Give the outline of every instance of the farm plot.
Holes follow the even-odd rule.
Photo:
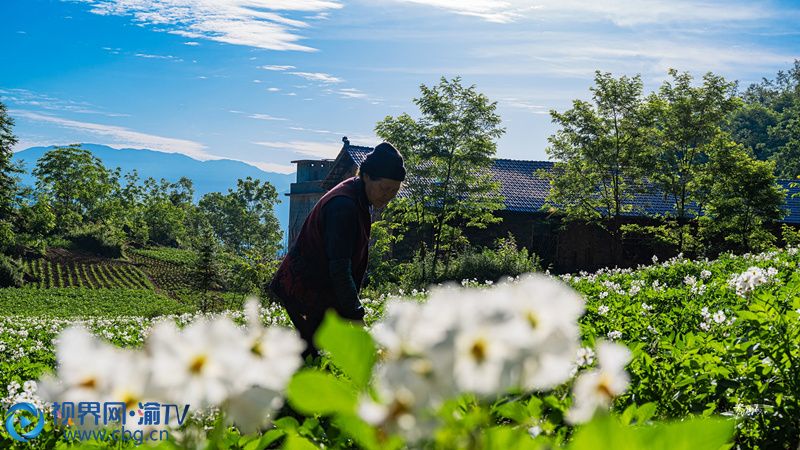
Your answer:
[[[124,262],[112,260],[102,261],[83,261],[79,259],[69,260],[52,260],[45,258],[28,259],[24,263],[26,275],[26,287],[42,289],[55,288],[67,288],[112,289],[116,288],[133,289],[153,289],[153,285],[138,267]]]

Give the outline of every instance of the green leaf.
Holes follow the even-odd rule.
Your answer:
[[[318,450],[319,448],[310,441],[306,439],[295,434],[289,434],[283,447],[284,450]]]
[[[357,397],[356,392],[346,383],[338,379],[334,375],[311,369],[305,369],[295,374],[289,384],[287,390],[288,399],[292,407],[302,414],[311,415],[315,414],[326,415],[337,413],[354,413]]]
[[[371,377],[372,369],[376,359],[376,350],[374,342],[369,333],[362,328],[342,319],[333,311],[329,310],[323,322],[315,336],[315,342],[317,346],[329,352],[332,362],[344,372],[359,389],[366,387]]]
[[[527,408],[522,405],[520,401],[511,401],[497,406],[495,410],[498,415],[515,421],[518,423],[523,423],[530,417]]]
[[[521,450],[528,449],[535,449],[540,448],[540,445],[534,442],[524,428],[514,428],[499,426],[487,429],[484,437],[485,441],[484,448],[488,450],[496,450],[517,449]]]
[[[274,421],[276,427],[282,430],[289,431],[294,431],[299,427],[299,423],[294,417],[290,417],[286,416],[288,417],[283,417]]]
[[[342,414],[335,417],[334,424],[348,436],[358,443],[359,447],[369,450],[379,450],[383,447],[379,444],[375,428],[371,426],[354,414]]]
[[[638,424],[642,424],[653,418],[657,410],[657,404],[654,402],[649,402],[639,407],[636,416],[636,420]]]
[[[568,450],[591,450],[601,448],[620,450],[717,450],[730,441],[734,430],[734,421],[728,420],[704,418],[671,423],[661,423],[651,426],[626,426],[621,424],[617,418],[609,416],[600,416],[578,430]]]

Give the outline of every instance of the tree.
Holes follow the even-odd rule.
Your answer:
[[[218,242],[211,229],[204,229],[200,246],[198,250],[198,257],[192,271],[192,278],[195,288],[201,292],[201,296],[200,307],[201,311],[206,312],[211,309],[217,299],[215,295],[208,293],[213,290],[217,290],[221,288],[221,269],[218,260]]]
[[[647,107],[654,120],[651,137],[653,156],[646,175],[663,194],[673,203],[674,213],[667,214],[667,234],[680,252],[691,251],[689,225],[690,219],[696,216],[699,208],[690,206],[698,200],[698,179],[706,169],[705,164],[714,146],[726,145],[727,134],[720,129],[726,117],[741,105],[735,94],[736,84],[710,73],[704,74],[702,86],[692,86],[693,78],[688,72],[681,73],[671,68],[669,74],[673,80],[664,82],[657,93],[651,94],[647,101]]]
[[[562,113],[551,111],[552,121],[561,128],[549,138],[550,146],[545,150],[555,163],[552,172],[542,174],[550,179],[551,188],[547,201],[547,207],[554,208],[564,214],[568,220],[577,220],[595,223],[609,232],[613,238],[612,253],[616,260],[621,242],[621,218],[634,210],[634,197],[645,189],[644,178],[648,152],[646,141],[649,119],[643,106],[642,85],[640,76],[613,78],[611,74],[597,71],[595,75],[595,84],[591,89],[592,101],[573,100],[572,108]]]
[[[259,259],[274,259],[280,249],[282,236],[279,223],[274,213],[274,207],[279,202],[277,191],[270,183],[248,177],[244,179],[239,179],[235,190],[229,189],[227,194],[209,193],[200,200],[199,207],[216,234],[229,250],[240,256],[250,255]]]
[[[45,153],[38,161],[32,175],[37,176],[36,190],[52,199],[52,206],[57,219],[57,231],[68,232],[87,222],[97,222],[102,218],[99,207],[104,198],[112,190],[111,175],[99,159],[93,156],[91,152],[76,145],[65,147],[58,147]]]
[[[499,221],[492,213],[503,205],[499,192],[499,184],[491,178],[490,170],[496,150],[495,140],[505,132],[500,126],[500,117],[496,113],[496,102],[491,102],[473,86],[463,87],[459,77],[449,80],[442,77],[438,85],[431,87],[420,85],[421,96],[413,100],[422,113],[418,121],[405,114],[396,118],[389,116],[377,124],[375,130],[380,137],[401,149],[406,160],[408,173],[406,185],[410,195],[406,200],[396,202],[394,216],[408,226],[411,222],[422,229],[420,244],[421,260],[424,264],[427,248],[433,251],[431,275],[435,277],[437,265],[449,242],[454,241],[465,227],[485,228],[487,224]],[[445,252],[445,265],[450,260]]]
[[[176,182],[170,182],[164,178],[158,181],[150,177],[144,181],[143,206],[143,221],[149,233],[149,241],[159,245],[173,246],[175,247],[187,244],[188,239],[186,225],[187,218],[195,207],[192,202],[194,193],[192,181],[184,176]],[[135,188],[131,187],[128,195],[137,195]]]
[[[786,191],[778,185],[774,173],[774,162],[756,160],[750,151],[742,145],[720,137],[718,143],[712,147],[707,167],[700,181],[705,192],[703,196],[704,214],[700,219],[701,233],[708,242],[710,249],[715,253],[725,250],[740,252],[761,251],[774,242],[775,236],[764,226],[781,219],[786,215],[782,207],[785,201]]]
[[[12,219],[14,212],[14,203],[18,189],[17,185],[18,181],[17,175],[22,170],[12,162],[13,148],[18,141],[13,132],[14,120],[7,114],[6,105],[0,102],[0,253],[14,241],[14,235],[12,229]]]
[[[774,79],[764,79],[759,83],[753,84],[741,95],[746,107],[733,113],[730,118],[728,128],[736,141],[741,143],[752,149],[760,160],[770,159],[776,161],[776,174],[781,178],[793,179],[800,174],[800,118],[800,60],[795,60],[793,67],[785,71],[779,71]]]

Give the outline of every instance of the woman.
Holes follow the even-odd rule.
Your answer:
[[[397,194],[406,174],[402,157],[394,146],[385,142],[375,147],[362,163],[356,176],[343,181],[328,192],[319,200],[306,219],[299,235],[279,267],[270,285],[272,291],[285,307],[291,320],[307,344],[305,355],[317,355],[313,343],[313,336],[323,319],[327,309],[332,308],[342,317],[356,321],[362,321],[365,313],[358,297],[367,267],[372,208],[383,209]]]

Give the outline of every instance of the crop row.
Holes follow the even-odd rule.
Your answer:
[[[183,291],[191,288],[192,284],[191,269],[185,265],[169,262],[139,253],[134,253],[129,256],[138,266],[148,274],[150,278],[157,287],[166,291],[172,292]]]
[[[42,289],[51,288],[84,287],[93,289],[106,288],[153,289],[152,284],[141,270],[133,265],[121,264],[90,263],[73,261],[65,262],[57,262],[42,258],[25,260],[25,269],[29,281],[25,286]]]

